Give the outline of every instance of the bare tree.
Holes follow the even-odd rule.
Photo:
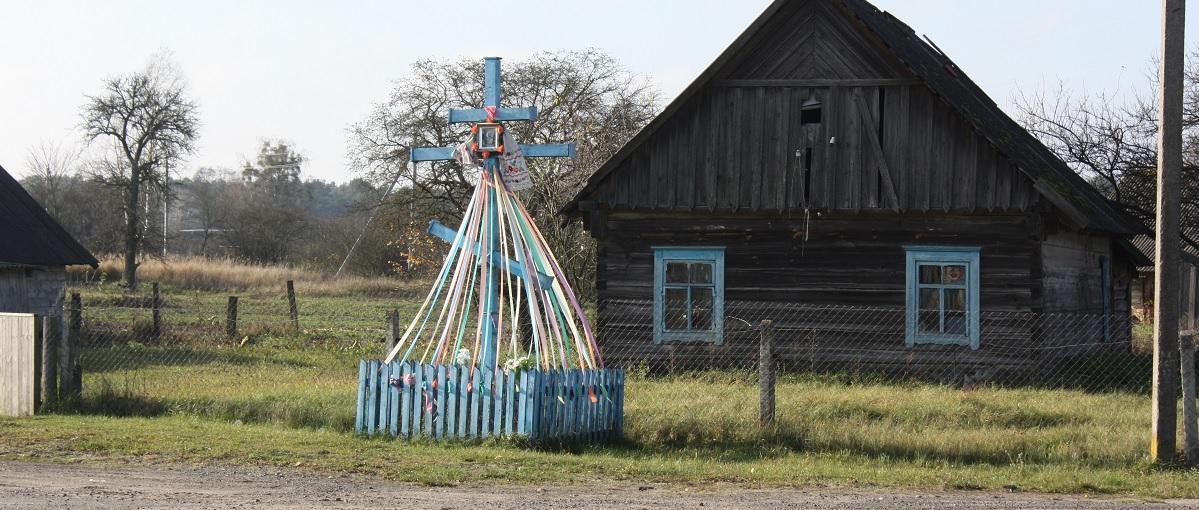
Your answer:
[[[157,186],[165,189],[164,169],[169,162],[193,151],[199,123],[196,103],[187,96],[185,85],[177,69],[166,60],[156,59],[143,70],[104,81],[102,94],[88,97],[83,113],[83,128],[89,140],[103,138],[112,144],[115,154],[96,167],[96,177],[107,185],[119,188],[122,192],[124,220],[124,281],[129,290],[137,287],[136,273],[138,257],[145,235],[142,210],[144,187]]]
[[[632,74],[608,55],[593,49],[579,52],[543,53],[524,61],[506,61],[503,76],[504,106],[536,106],[540,116],[534,123],[510,122],[509,130],[520,143],[550,143],[573,142],[578,146],[577,157],[567,160],[529,160],[535,186],[523,197],[568,274],[586,291],[594,262],[594,244],[577,222],[561,223],[554,214],[577,192],[596,168],[653,118],[659,108],[658,96],[645,79]],[[398,192],[393,195],[435,209],[403,214],[408,220],[441,214],[446,221],[460,217],[476,178],[475,171],[465,169],[455,162],[437,162],[406,165],[411,147],[456,145],[466,139],[469,125],[447,125],[446,111],[452,107],[481,107],[483,98],[483,62],[467,59],[451,62],[425,61],[414,64],[410,74],[398,82],[387,101],[376,106],[366,119],[351,127],[350,154],[362,175],[386,190],[392,182],[415,189],[429,201]],[[400,231],[400,238],[410,238],[410,232]],[[423,229],[425,225],[409,225],[410,229]]]
[[[63,215],[65,195],[71,178],[79,170],[80,154],[79,148],[56,143],[44,141],[29,149],[26,161],[28,176],[25,183],[51,215],[57,218]]]
[[[1157,75],[1152,73],[1146,80],[1149,87],[1125,103],[1108,94],[1075,95],[1061,86],[1050,99],[1043,93],[1020,93],[1016,102],[1020,122],[1078,174],[1088,180],[1110,200],[1151,227],[1155,216],[1158,112],[1156,99]],[[1199,196],[1199,65],[1199,53],[1193,53],[1188,63],[1185,78],[1183,191],[1183,240],[1193,250],[1199,251]]]

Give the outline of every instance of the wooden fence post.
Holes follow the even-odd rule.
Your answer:
[[[58,350],[61,332],[61,322],[50,316],[43,316],[41,321],[42,339],[41,376],[41,394],[43,407],[48,406],[57,400],[58,388]]]
[[[387,345],[387,353],[390,354],[391,350],[393,350],[398,343],[400,338],[400,330],[399,309],[392,309],[388,314]]]
[[[152,334],[153,338],[158,339],[161,334],[161,299],[159,282],[152,282]]]
[[[300,327],[298,317],[298,311],[294,284],[294,280],[287,280],[286,284],[289,307],[289,318],[294,328],[298,331]]]
[[[772,320],[763,320],[760,325],[759,383],[760,387],[760,410],[759,425],[766,426],[773,424],[775,417],[775,365],[773,349],[773,341],[774,333]]]
[[[1196,390],[1195,337],[1193,333],[1181,338],[1181,382],[1183,413],[1184,451],[1186,464],[1193,466],[1199,465],[1199,418],[1196,413]]]
[[[238,296],[229,296],[228,299],[226,314],[226,333],[227,337],[232,338],[236,337],[238,333],[237,317],[238,311]]]

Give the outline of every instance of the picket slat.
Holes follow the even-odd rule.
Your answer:
[[[434,397],[431,417],[433,421],[434,435],[435,439],[440,440],[444,440],[444,406],[446,387],[445,383],[446,375],[446,369],[445,365],[439,365],[434,368],[436,375],[436,380],[433,390]]]
[[[422,370],[424,373],[424,383],[422,387],[424,391],[422,427],[423,435],[430,438],[434,437],[432,429],[433,421],[433,400],[435,396],[435,390],[433,387],[435,383],[436,369],[433,365],[423,365]]]
[[[366,405],[367,409],[366,418],[366,431],[368,435],[374,435],[376,424],[376,415],[378,407],[378,379],[379,361],[373,360],[369,362],[368,371],[368,377],[367,400]]]
[[[468,425],[467,438],[476,438],[479,434],[479,423],[478,419],[480,402],[479,397],[481,390],[481,385],[482,375],[481,370],[475,369],[472,371],[471,392],[469,396],[470,404],[470,413],[468,417]]]
[[[360,361],[359,370],[358,395],[356,409],[355,429],[357,433],[365,433],[365,409],[367,390],[366,392],[367,379],[368,363],[365,359]]]
[[[525,370],[520,372],[519,381],[516,388],[517,392],[517,403],[516,430],[518,434],[529,435],[528,419],[529,413],[528,414],[530,379],[529,371]]]
[[[446,393],[443,405],[445,408],[443,415],[445,419],[445,437],[452,439],[457,438],[457,412],[458,390],[458,365],[452,365],[447,367],[446,376]]]
[[[495,373],[493,388],[492,409],[492,435],[498,437],[503,435],[503,404],[505,395],[506,383],[506,374],[504,370],[497,369]]]
[[[458,371],[458,438],[466,438],[466,419],[470,414],[470,407],[466,406],[466,401],[470,396],[468,389],[470,385],[470,372],[469,368],[463,367]]]
[[[515,414],[514,409],[517,401],[515,390],[516,385],[515,381],[520,377],[520,373],[514,370],[508,373],[505,378],[506,386],[505,384],[504,425],[504,430],[505,436],[511,438],[516,433],[514,421]]]
[[[380,434],[389,432],[388,419],[390,416],[390,386],[388,383],[390,376],[390,364],[386,363],[381,363],[377,378],[378,378],[379,394],[379,404],[376,411],[377,422],[376,429]]]

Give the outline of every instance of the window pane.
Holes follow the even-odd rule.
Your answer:
[[[712,273],[713,271],[712,264],[700,262],[701,263],[690,263],[690,282],[693,283],[708,284],[712,283]]]
[[[713,290],[710,288],[691,288],[691,295],[692,311],[693,315],[691,328],[694,330],[709,331],[713,329],[712,311],[713,301]]]
[[[666,270],[666,283],[688,283],[688,264],[684,262],[668,262]]]
[[[941,269],[939,265],[919,265],[919,282],[927,284],[937,284],[941,283]]]
[[[944,267],[943,280],[945,284],[956,284],[960,285],[965,283],[966,271],[966,266],[960,265],[950,265]]]
[[[668,331],[685,331],[688,326],[687,307],[687,288],[667,288],[665,298],[665,306],[663,311],[664,329]]]
[[[920,289],[919,298],[919,305],[918,326],[920,332],[940,332],[940,289]]]
[[[966,310],[966,289],[945,289],[945,297],[946,301],[945,306],[946,310],[962,311]]]
[[[945,313],[945,329],[944,333],[959,335],[966,335],[966,313],[963,311],[955,311],[947,310]]]

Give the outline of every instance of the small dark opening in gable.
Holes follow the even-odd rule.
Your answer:
[[[814,98],[810,98],[804,102],[801,108],[801,118],[800,120],[802,125],[815,124],[820,124],[822,121],[822,103],[818,100]]]

